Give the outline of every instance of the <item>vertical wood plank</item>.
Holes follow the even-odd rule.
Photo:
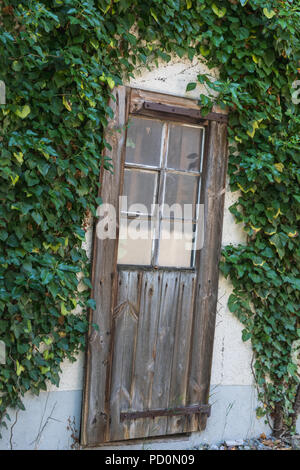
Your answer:
[[[149,409],[169,408],[169,393],[172,369],[172,363],[175,335],[175,327],[177,306],[179,290],[179,281],[180,275],[172,272],[162,272],[161,279],[161,288],[160,290],[161,296],[159,304],[159,319],[156,340],[156,351],[154,369],[154,374],[151,393],[151,398],[149,402]],[[167,417],[158,417],[149,421],[149,436],[162,435],[166,434],[167,430]]]
[[[134,271],[126,271],[120,270],[118,277],[118,289],[117,304],[115,308],[114,315],[115,328],[111,386],[110,397],[110,413],[111,417],[110,430],[110,441],[119,440],[128,438],[128,423],[124,422],[120,423],[120,412],[131,408],[131,389],[137,334],[137,327],[139,312],[139,296],[142,273]]]
[[[160,280],[161,273],[151,271],[143,273],[143,281],[141,291],[140,312],[139,316],[136,351],[132,387],[132,410],[143,410],[148,409],[151,397],[151,390],[154,374],[154,368],[156,352],[155,348],[158,322],[159,318],[159,302],[161,285]],[[130,438],[148,436],[150,422],[146,419],[132,420],[129,429]]]
[[[196,273],[181,272],[179,281],[180,283],[178,301],[175,336],[175,343],[172,364],[172,376],[169,393],[169,407],[179,407],[189,404],[187,399],[188,377],[193,317],[195,298],[195,289]],[[174,434],[191,430],[193,429],[186,429],[187,417],[184,416],[168,417],[167,434]]]
[[[98,240],[95,229],[94,234],[94,245],[92,279],[93,288],[92,295],[96,302],[97,308],[90,314],[90,323],[97,323],[100,332],[90,329],[88,337],[83,408],[81,442],[85,445],[95,445],[106,440],[106,430],[109,417],[109,411],[107,407],[107,383],[109,383],[109,365],[111,342],[111,330],[113,290],[112,285],[115,279],[116,253],[117,245],[113,239]],[[110,106],[114,113],[114,119],[111,120],[105,133],[105,138],[112,148],[111,152],[107,152],[107,156],[111,157],[114,169],[112,173],[107,170],[103,171],[101,193],[103,198],[103,202],[112,204],[118,212],[118,200],[121,174],[122,156],[125,140],[124,126],[127,120],[128,93],[125,87],[117,87],[113,93],[115,100],[110,99]]]
[[[205,219],[204,245],[200,253],[200,262],[198,278],[198,285],[193,327],[193,335],[191,353],[188,400],[189,404],[200,403],[208,403],[215,323],[218,290],[219,270],[219,262],[221,245],[225,187],[227,164],[227,126],[223,123],[211,122],[209,136],[206,175],[203,187]],[[199,428],[203,428],[206,421],[205,417],[194,416],[191,421],[192,429],[198,423]]]

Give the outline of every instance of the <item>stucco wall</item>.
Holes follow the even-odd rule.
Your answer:
[[[220,275],[218,304],[213,359],[211,385],[212,416],[209,418],[207,428],[203,433],[196,433],[189,437],[175,440],[167,438],[163,441],[146,444],[146,448],[158,449],[163,448],[191,448],[201,442],[215,443],[225,438],[244,438],[256,435],[267,429],[262,420],[257,420],[255,416],[256,397],[250,365],[252,356],[250,344],[241,342],[242,325],[232,316],[227,307],[227,301],[231,291],[231,285]],[[18,414],[16,423],[11,430],[5,431],[0,442],[0,448],[27,449],[31,448],[46,449],[66,449],[72,445],[71,430],[67,429],[69,417],[75,420],[75,429],[80,429],[81,392],[83,383],[83,372],[84,360],[81,354],[76,363],[65,362],[59,388],[50,385],[47,392],[43,392],[40,397],[26,396],[25,403],[27,410]],[[208,70],[203,63],[174,59],[168,64],[162,63],[151,71],[143,70],[130,82],[130,86],[181,96],[196,98],[199,94],[208,92],[201,84],[194,91],[186,93],[186,85],[191,81],[196,81],[198,73],[209,72],[212,78],[217,76],[217,70]],[[239,195],[226,190],[222,245],[242,243],[246,240],[241,226],[235,224],[234,220],[228,209]],[[91,231],[88,231],[85,246],[90,253]],[[12,412],[11,416],[14,423],[16,413]],[[141,447],[136,445],[132,448]]]

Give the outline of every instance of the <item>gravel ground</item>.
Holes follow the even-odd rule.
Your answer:
[[[300,450],[300,435],[296,439],[288,440],[283,440],[262,434],[257,438],[245,440],[226,440],[222,442],[217,445],[213,445],[205,444],[195,447],[194,450],[290,450],[294,449],[296,450]]]

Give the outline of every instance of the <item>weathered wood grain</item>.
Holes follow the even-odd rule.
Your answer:
[[[111,345],[113,286],[115,276],[117,245],[115,239],[98,240],[95,229],[94,234],[93,268],[92,277],[93,288],[92,295],[96,302],[96,310],[90,314],[91,323],[96,323],[99,327],[99,332],[90,329],[88,337],[83,411],[81,440],[84,445],[95,445],[105,440],[106,436],[109,413],[107,406],[107,384],[109,384],[109,365]],[[125,87],[118,87],[114,92],[115,101],[111,98],[110,105],[114,112],[114,118],[110,123],[105,134],[106,141],[111,145],[112,150],[106,154],[111,157],[114,168],[113,174],[106,170],[102,174],[101,194],[104,202],[112,204],[118,211],[118,200],[121,174],[122,160],[125,138],[125,131],[124,127],[127,121],[128,114],[127,107],[128,101],[127,97],[128,93]]]
[[[137,326],[139,314],[139,297],[142,274],[131,271],[120,271],[118,278],[118,293],[116,305],[114,312],[115,333],[114,338],[114,346],[112,362],[112,375],[110,395],[110,414],[111,418],[110,429],[110,440],[120,440],[128,438],[128,422],[120,423],[120,415],[121,411],[131,408],[131,387],[133,375],[137,334]]]
[[[161,287],[160,292],[161,296],[159,304],[159,318],[155,348],[155,356],[154,373],[151,391],[151,396],[149,400],[149,409],[169,408],[169,392],[172,370],[172,360],[174,344],[176,315],[180,273],[161,272]],[[150,421],[148,435],[153,436],[166,434],[167,426],[167,421],[166,417],[158,417]]]
[[[133,379],[131,388],[132,402],[132,410],[141,410],[149,408],[149,402],[154,372],[155,356],[155,346],[158,322],[159,320],[159,302],[161,285],[158,272],[149,271],[143,273],[143,279],[141,287],[141,294],[136,351]],[[148,435],[149,420],[145,419],[136,421],[132,421],[129,426],[129,432],[130,438],[134,438]]]
[[[188,403],[208,403],[208,399],[214,335],[218,289],[219,271],[219,263],[222,233],[225,186],[227,163],[227,129],[226,124],[212,122],[210,126],[208,149],[206,160],[206,175],[202,190],[202,202],[204,203],[205,221],[204,245],[200,253],[200,261],[198,277],[198,285],[194,317],[189,380]],[[206,419],[195,416],[193,425],[199,420],[199,428],[203,427]]]
[[[196,273],[186,273],[182,272],[179,281],[180,283],[177,304],[176,327],[175,334],[175,341],[172,364],[172,376],[169,393],[169,406],[172,407],[190,404],[187,399],[188,377],[192,331],[193,317],[195,302],[195,291]],[[186,423],[188,419],[186,416],[177,416],[168,419],[167,434],[174,434],[186,431]],[[187,429],[190,431],[194,429]]]
[[[120,422],[120,412],[177,407],[186,403],[188,368],[194,298],[195,272],[176,272],[159,270],[140,273],[136,271],[128,271],[121,269],[119,275],[119,288],[116,312],[116,331],[114,340],[113,371],[111,394],[111,424],[110,441],[171,434],[185,431],[185,417],[179,416],[172,418],[165,417],[147,418]],[[139,276],[143,276],[141,282],[133,281]],[[129,312],[134,306],[133,313]],[[171,423],[168,427],[168,419]]]
[[[181,97],[144,90],[132,88],[131,96],[130,111],[134,113],[142,107],[144,102],[161,103],[166,105],[186,108],[191,109],[199,110],[198,100],[189,98]],[[221,108],[217,106],[213,106],[212,112],[214,112],[226,115],[228,111]]]

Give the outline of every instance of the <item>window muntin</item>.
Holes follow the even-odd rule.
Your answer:
[[[120,217],[120,233],[118,253],[118,264],[192,268],[195,263],[195,254],[193,250],[186,247],[192,246],[192,232],[196,230],[197,220],[196,205],[199,204],[205,131],[203,126],[166,121],[141,117],[130,117],[127,135],[122,196],[127,196],[127,207],[121,206]],[[138,228],[141,237],[134,240],[134,229]],[[176,236],[183,228],[185,236],[181,239]],[[186,211],[185,204],[192,204],[192,210]],[[136,203],[142,204],[145,208],[131,205]],[[166,203],[172,211],[166,210]],[[126,240],[126,227],[128,231]]]

